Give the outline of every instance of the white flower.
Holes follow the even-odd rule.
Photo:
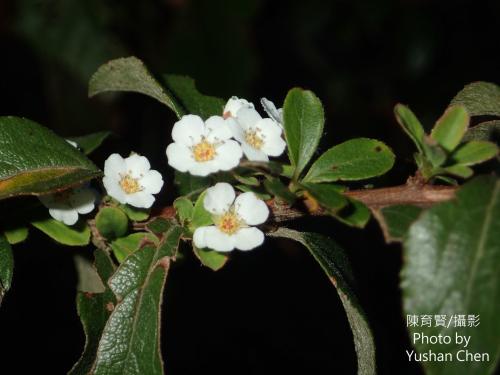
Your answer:
[[[229,99],[224,108],[223,113],[223,117],[226,118],[232,117],[236,117],[238,112],[241,108],[249,108],[254,109],[254,105],[250,102],[245,99],[241,98],[241,99],[235,96],[234,96]]]
[[[208,189],[204,201],[204,208],[211,214],[215,225],[200,227],[195,230],[193,240],[196,247],[201,248],[210,248],[222,252],[228,252],[235,248],[241,250],[250,250],[261,245],[264,240],[264,235],[262,231],[252,226],[264,223],[267,219],[269,214],[269,210],[265,202],[257,198],[254,193],[250,192],[242,193],[235,200],[235,192],[232,186],[227,183],[217,183],[216,185]]]
[[[242,156],[242,149],[236,141],[229,139],[233,136],[231,128],[236,126],[234,119],[224,119],[220,116],[212,116],[204,122],[199,116],[193,115],[185,115],[173,125],[172,136],[174,142],[169,145],[166,150],[169,165],[181,172],[188,172],[193,175],[204,176],[221,170],[226,171],[231,169],[237,166]]]
[[[147,158],[134,153],[125,159],[118,154],[114,153],[108,157],[105,162],[103,183],[108,195],[114,198],[121,203],[140,208],[147,208],[151,207],[155,199],[152,195],[159,193],[163,185],[163,180],[161,174],[155,170],[151,170],[150,164]]]
[[[49,214],[55,219],[62,222],[67,225],[74,225],[78,220],[78,215],[90,213],[94,208],[96,196],[92,189],[85,187],[79,187],[77,188],[73,188],[57,193],[40,196],[39,198],[43,205],[49,209]]]
[[[261,98],[261,104],[264,110],[268,115],[269,117],[275,121],[281,126],[283,126],[283,112],[282,108],[277,109],[273,102],[265,98]]]
[[[243,151],[248,160],[255,161],[268,161],[270,156],[280,156],[285,149],[286,144],[282,137],[282,129],[278,123],[272,119],[268,118],[263,119],[256,110],[248,108],[241,108],[238,112],[236,120],[238,125],[233,128],[234,138],[240,142]]]

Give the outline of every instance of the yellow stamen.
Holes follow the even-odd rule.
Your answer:
[[[205,162],[214,159],[216,152],[214,145],[208,142],[204,139],[201,142],[194,146],[192,150],[194,157],[197,162]]]
[[[128,194],[132,194],[140,191],[144,188],[139,184],[139,180],[132,177],[128,174],[122,175],[120,173],[121,179],[119,183],[124,192]]]
[[[247,130],[245,133],[245,141],[254,148],[258,150],[261,148],[264,142],[262,138],[258,134],[256,130]]]
[[[229,235],[231,235],[238,231],[241,227],[242,226],[242,222],[234,212],[230,211],[220,217],[216,223],[217,227],[223,232]]]

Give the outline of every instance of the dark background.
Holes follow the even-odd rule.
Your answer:
[[[233,94],[257,102],[263,95],[281,105],[288,89],[296,85],[313,90],[323,101],[327,115],[326,132],[321,149],[357,136],[377,137],[393,148],[398,158],[394,169],[382,179],[368,181],[376,186],[402,183],[414,170],[412,145],[395,123],[391,108],[398,102],[408,103],[429,129],[450,100],[465,84],[477,80],[497,82],[500,68],[498,23],[499,1],[447,1],[415,0],[343,1],[297,0],[281,1],[165,0],[161,1],[61,0],[56,1],[0,0],[0,115],[24,116],[51,128],[63,136],[80,135],[105,128],[115,133],[92,158],[101,168],[108,153],[136,151],[147,156],[168,181],[172,181],[164,153],[175,117],[167,108],[149,98],[133,94],[86,98],[87,82],[99,65],[115,57],[137,55],[156,73],[178,73],[192,76],[203,93],[227,98]],[[348,323],[334,288],[308,253],[293,243],[267,240],[266,245],[249,253],[234,253],[226,268],[216,273],[201,267],[191,254],[174,266],[167,283],[164,307],[163,348],[168,374],[230,373],[235,374],[354,374],[356,368],[354,350]],[[29,241],[15,247],[15,281],[0,310],[0,353],[2,373],[31,373],[34,365],[37,373],[64,374],[76,362],[85,342],[75,307],[76,277],[73,254],[90,254],[92,249],[75,249],[58,246],[33,229]],[[293,224],[297,228],[329,234],[346,249],[357,278],[360,297],[373,329],[377,344],[377,361],[380,374],[421,374],[418,366],[407,363],[405,350],[409,347],[398,284],[401,256],[400,246],[385,246],[379,227],[372,221],[364,231],[347,228],[327,218]],[[169,203],[174,193],[170,183],[159,201]]]

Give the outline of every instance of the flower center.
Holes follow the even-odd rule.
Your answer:
[[[205,162],[214,159],[216,152],[214,145],[208,142],[204,139],[199,143],[193,147],[193,153],[194,157],[197,162]]]
[[[254,148],[258,150],[261,148],[264,142],[262,138],[259,135],[257,130],[247,130],[245,133],[245,141]]]
[[[132,194],[140,191],[144,189],[143,188],[140,184],[138,179],[132,177],[128,174],[122,175],[120,173],[121,180],[118,182],[125,193],[130,194]]]
[[[229,235],[231,235],[238,231],[242,225],[242,222],[234,212],[231,211],[226,213],[221,217],[220,217],[217,223],[217,227],[223,232]]]

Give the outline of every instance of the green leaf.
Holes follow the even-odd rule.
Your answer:
[[[302,185],[307,191],[322,207],[326,209],[328,213],[334,214],[344,207],[349,203],[347,198],[341,194],[338,187],[334,185],[326,184],[320,184],[304,183],[300,185]]]
[[[188,198],[184,197],[179,197],[174,201],[173,205],[176,210],[177,215],[181,224],[183,224],[187,221],[190,220],[193,214],[193,208],[194,210],[193,203]]]
[[[122,211],[124,211],[130,220],[138,222],[144,221],[149,218],[150,213],[150,209],[134,207],[127,204],[120,204],[119,207]]]
[[[395,157],[390,148],[383,143],[377,140],[365,138],[357,138],[342,143],[331,148],[323,154],[314,162],[309,171],[303,180],[305,182],[331,182],[341,180],[348,181],[365,179],[375,177],[384,174],[393,167]]]
[[[193,194],[196,192],[200,192],[210,186],[210,179],[202,177],[194,176],[188,173],[183,173],[175,171],[174,183],[177,187],[178,193],[183,196]]]
[[[370,218],[370,210],[363,203],[359,201],[354,199],[348,198],[348,205],[347,205],[333,215],[334,217],[345,224],[355,227],[362,228],[367,224]]]
[[[118,238],[123,236],[127,233],[128,229],[128,220],[127,216],[123,211],[118,208],[114,207],[105,207],[100,210],[96,216],[95,221],[96,227],[99,232],[104,238],[109,239],[113,239]]]
[[[172,222],[162,217],[157,217],[153,219],[146,225],[147,229],[155,234],[159,235],[164,233],[165,232],[171,227],[172,223]]]
[[[469,125],[470,119],[469,115],[464,106],[457,105],[448,107],[440,119],[436,123],[431,132],[431,138],[433,139],[447,151],[450,152],[456,148],[462,139]]]
[[[215,271],[219,270],[226,264],[228,260],[228,256],[226,253],[222,253],[209,249],[198,249],[193,244],[193,252],[203,265]]]
[[[100,93],[114,91],[137,92],[152,97],[172,109],[179,118],[185,113],[182,108],[158,82],[152,75],[145,66],[142,61],[135,57],[128,57],[112,60],[98,68],[91,78],[89,84],[89,97],[92,97]]]
[[[78,146],[86,156],[91,153],[100,146],[105,139],[112,133],[108,131],[101,131],[99,132],[93,133],[83,136],[75,137],[71,137],[67,139],[77,143]]]
[[[59,137],[49,130],[27,119],[12,117],[0,117],[0,199],[21,195],[33,194],[37,195],[57,191],[78,184],[100,175],[100,170],[80,152],[63,139]]]
[[[294,88],[289,91],[285,100],[283,109],[284,125],[286,139],[288,146],[288,154],[291,162],[295,169],[293,178],[297,180],[303,170],[309,162],[316,150],[323,134],[324,120],[324,114],[323,107],[320,101],[313,92],[298,88]]]
[[[284,201],[289,204],[293,204],[296,199],[296,195],[291,192],[278,178],[269,178],[264,181],[264,185],[268,192],[274,196]]]
[[[28,236],[28,228],[26,227],[19,227],[15,228],[4,230],[4,234],[8,242],[12,245],[25,241]]]
[[[477,164],[485,161],[490,159],[494,157],[498,154],[498,147],[493,143],[485,141],[471,141],[461,145],[455,150],[451,156],[451,159],[458,164],[467,165],[467,166]]]
[[[91,373],[95,375],[110,374],[122,374],[137,375],[142,374],[155,375],[163,373],[163,364],[160,351],[160,327],[161,303],[165,281],[170,262],[165,253],[175,251],[171,249],[157,250],[151,246],[145,246],[128,257],[109,280],[109,285],[116,297],[118,302],[114,308],[102,333]],[[169,241],[170,247],[177,247],[182,231],[181,227],[173,227],[166,236]]]
[[[411,224],[416,221],[422,211],[422,209],[418,207],[409,205],[394,205],[385,207],[378,210],[374,211],[374,215],[382,229],[386,243],[397,242],[401,242],[406,234]]]
[[[69,373],[69,375],[87,375],[91,373],[101,337],[103,331],[110,315],[113,310],[116,303],[116,298],[109,287],[107,282],[115,271],[115,267],[107,252],[97,249],[94,253],[94,266],[105,288],[104,292],[100,293],[90,293],[87,291],[80,291],[77,296],[77,311],[82,323],[86,338],[85,347],[82,356]]]
[[[194,114],[200,116],[205,120],[211,116],[217,115],[222,116],[225,101],[216,97],[203,95],[197,90],[193,79],[189,77],[177,75],[165,75],[164,79],[169,90],[175,97],[177,101],[184,108],[184,114]]]
[[[119,238],[111,242],[111,247],[115,256],[119,263],[122,263],[126,257],[138,250],[141,244],[145,244],[147,240],[148,241],[155,244],[158,244],[158,240],[155,236],[150,233],[144,232],[137,232],[124,237]]]
[[[468,129],[468,130],[463,138],[464,142],[472,140],[492,141],[499,145],[500,141],[500,120],[495,120],[493,121],[489,121],[483,122]]]
[[[458,191],[454,200],[437,205],[424,212],[410,228],[404,244],[404,255],[405,263],[401,276],[401,286],[403,291],[404,313],[410,315],[447,315],[449,319],[458,314],[479,315],[481,324],[473,328],[455,328],[451,323],[448,327],[422,326],[409,328],[412,339],[415,332],[427,335],[451,335],[453,339],[452,344],[426,344],[419,341],[414,343],[419,352],[424,353],[429,351],[451,353],[455,360],[447,362],[423,362],[426,374],[435,375],[482,375],[493,374],[499,359],[500,345],[500,326],[497,319],[500,314],[500,306],[497,302],[500,288],[500,274],[498,270],[500,261],[500,180],[490,176],[481,176],[467,183]],[[489,353],[490,361],[457,361],[456,353],[464,347],[455,343],[455,334],[471,336],[467,350],[472,353]]]
[[[422,152],[424,151],[424,144],[425,132],[423,127],[418,119],[414,114],[408,107],[401,104],[397,104],[394,109],[394,113],[397,121],[403,129],[409,136],[413,141],[419,151]]]
[[[291,239],[300,243],[307,248],[322,268],[336,289],[343,305],[353,334],[358,363],[358,375],[372,375],[376,374],[375,344],[372,333],[367,320],[353,289],[353,278],[349,263],[342,248],[329,238],[315,233],[311,233],[299,232],[285,228],[281,228],[269,235],[275,237],[281,237]]]
[[[463,178],[468,178],[472,176],[474,172],[473,171],[470,167],[463,165],[459,164],[458,164],[451,166],[439,169],[438,169],[436,173],[442,174],[446,173],[455,176]],[[442,178],[442,176],[439,177]]]
[[[204,191],[198,198],[194,206],[190,225],[189,226],[190,231],[193,232],[199,227],[211,225],[213,224],[212,217],[209,212],[205,210],[203,202],[206,194]]]
[[[73,246],[84,246],[89,244],[91,232],[89,227],[84,221],[80,221],[72,226],[68,226],[61,222],[50,218],[34,221],[31,224],[38,229],[56,241],[64,245]]]
[[[14,264],[14,260],[11,247],[9,243],[5,237],[0,233],[0,305],[6,292],[10,289],[12,280]]]
[[[474,82],[464,87],[453,99],[450,104],[453,105],[463,105],[471,116],[480,116],[487,115],[500,116],[500,87],[496,84],[485,82]]]

